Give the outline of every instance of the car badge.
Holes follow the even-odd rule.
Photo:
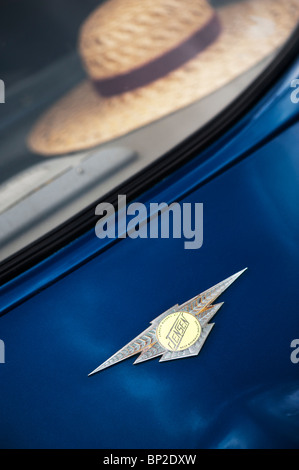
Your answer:
[[[167,310],[151,322],[151,326],[145,330],[138,336],[108,359],[95,370],[89,374],[89,376],[94,374],[117,363],[137,354],[140,354],[134,363],[136,364],[161,356],[160,362],[189,357],[198,355],[215,323],[209,323],[223,303],[212,304],[247,268],[245,269],[235,274],[179,306],[178,304]]]

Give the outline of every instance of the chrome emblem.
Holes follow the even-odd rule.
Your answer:
[[[94,374],[117,363],[137,354],[141,354],[133,364],[137,364],[162,355],[160,362],[168,361],[198,355],[215,323],[209,323],[223,303],[212,304],[247,268],[246,268],[179,306],[178,304],[163,313],[151,322],[151,326],[112,356],[91,373],[90,372],[89,376]]]

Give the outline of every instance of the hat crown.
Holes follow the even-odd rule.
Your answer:
[[[80,51],[87,72],[93,80],[104,79],[128,72],[145,64],[175,47],[185,40],[209,21],[215,12],[206,0],[154,0],[111,0],[92,13],[82,26],[79,43]]]

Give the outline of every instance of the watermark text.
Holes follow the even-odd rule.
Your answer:
[[[0,340],[0,364],[6,363],[5,362],[5,345],[3,340]]]
[[[5,86],[4,81],[0,79],[0,103],[5,103]]]
[[[295,89],[291,94],[291,99],[292,103],[296,104],[299,103],[299,79],[293,79],[291,83],[291,87]]]
[[[126,205],[126,196],[118,195],[117,219],[117,224],[115,209],[113,205],[109,203],[102,203],[97,206],[95,210],[95,215],[101,216],[100,220],[96,223],[95,231],[96,235],[99,239],[111,238],[109,239],[130,237],[131,239],[135,239],[139,238],[144,239],[149,238],[153,239],[162,238],[167,239],[171,238],[184,239],[184,249],[200,249],[203,243],[203,203],[184,203],[180,204],[176,202],[169,205],[165,203],[151,203],[147,206],[142,203],[136,202]]]
[[[291,362],[294,364],[298,364],[299,362],[299,339],[295,339],[291,342],[290,346],[293,350],[290,356]]]

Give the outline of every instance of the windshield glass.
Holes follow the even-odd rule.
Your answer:
[[[183,0],[84,0],[20,1],[2,0],[0,6],[0,261],[42,236],[144,168],[206,124],[243,92],[277,55],[297,25],[299,10],[299,0]]]

